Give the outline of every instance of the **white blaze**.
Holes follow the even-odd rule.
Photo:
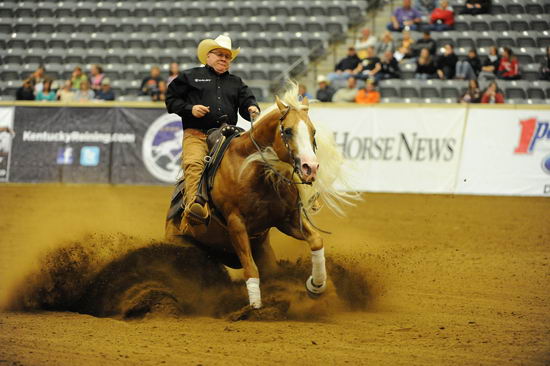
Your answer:
[[[311,140],[308,127],[305,121],[300,120],[298,124],[296,138],[296,142],[298,151],[298,155],[302,161],[312,162],[317,160],[316,159]]]

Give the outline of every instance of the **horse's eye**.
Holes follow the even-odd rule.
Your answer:
[[[284,134],[288,136],[291,136],[293,131],[292,132],[292,128],[288,128],[284,129]]]

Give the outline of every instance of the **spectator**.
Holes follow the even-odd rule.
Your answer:
[[[376,84],[374,80],[368,79],[365,83],[365,87],[358,91],[355,99],[356,103],[361,104],[375,104],[380,102],[380,93],[376,89]]]
[[[176,62],[171,62],[169,66],[169,75],[167,81],[167,85],[169,85],[171,81],[178,77],[180,74],[180,67],[178,63]]]
[[[362,59],[366,57],[367,48],[372,46],[376,46],[377,41],[375,36],[372,35],[370,30],[369,28],[365,28],[362,30],[362,34],[360,39],[356,41],[355,46],[355,50],[357,51],[358,57]]]
[[[504,98],[503,94],[499,91],[496,81],[492,81],[487,88],[483,94],[481,99],[481,103],[488,104],[500,103],[504,103]]]
[[[500,60],[499,66],[497,70],[497,76],[499,79],[510,80],[515,80],[520,79],[519,64],[517,58],[509,47],[504,47],[502,57]]]
[[[355,73],[353,72],[357,67],[361,61],[361,60],[357,55],[356,51],[354,47],[349,47],[348,50],[347,56],[339,61],[335,68],[334,72],[327,76],[329,81],[341,80],[345,80]]]
[[[479,86],[478,81],[474,79],[470,79],[467,91],[459,98],[458,102],[461,103],[465,104],[470,103],[480,103],[481,99],[481,94]]]
[[[91,90],[89,81],[88,80],[84,80],[80,82],[80,88],[74,95],[74,101],[81,102],[85,102],[90,101],[94,99],[94,94],[93,90]]]
[[[34,100],[41,101],[56,101],[57,97],[56,98],[56,94],[52,89],[52,82],[54,82],[50,79],[45,79],[43,83],[43,87],[42,90],[36,93],[36,99]]]
[[[481,71],[478,76],[478,79],[483,80],[491,80],[495,79],[498,68],[500,64],[500,56],[498,52],[498,48],[495,46],[491,46],[489,49],[489,53],[487,57],[482,64]]]
[[[21,87],[17,89],[16,94],[16,100],[33,100],[35,99],[33,86],[32,87],[32,82],[30,78],[23,80]]]
[[[45,73],[46,71],[44,66],[43,65],[39,65],[37,69],[30,75],[29,79],[34,90],[35,95],[43,89],[43,84],[46,77]]]
[[[429,48],[423,48],[421,51],[416,63],[417,65],[415,75],[415,79],[432,79],[437,78],[437,71],[435,63],[428,49]]]
[[[540,79],[550,81],[550,46],[546,48],[546,53],[545,58],[541,61],[540,70]]]
[[[99,91],[101,89],[102,83],[103,78],[104,79],[105,75],[101,66],[96,64],[95,64],[91,66],[90,72],[91,76],[90,80],[91,84],[91,89],[95,92]]]
[[[406,60],[410,55],[411,54],[410,49],[409,49],[405,47],[400,47],[394,52],[393,57],[400,63],[405,62]]]
[[[415,9],[411,8],[411,0],[403,0],[403,6],[396,9],[391,17],[391,22],[387,24],[387,29],[391,31],[399,32],[403,30],[417,30],[419,25],[421,21],[421,13]]]
[[[439,56],[436,63],[436,67],[439,78],[445,80],[445,79],[449,80],[454,78],[456,69],[456,64],[458,60],[457,56],[454,52],[454,47],[450,44],[446,44],[444,47],[444,54]]]
[[[307,97],[310,100],[314,99],[313,98],[313,96],[311,94],[307,92],[307,87],[303,84],[299,84],[299,99],[300,101]]]
[[[461,12],[461,14],[469,14],[471,15],[486,14],[490,12],[491,5],[491,1],[489,0],[466,0],[464,9]]]
[[[455,77],[456,79],[467,80],[477,79],[479,74],[481,71],[481,62],[479,58],[475,49],[470,49],[467,56],[465,60],[458,61],[456,65]]]
[[[60,101],[65,102],[69,102],[74,101],[74,93],[72,90],[72,84],[70,80],[66,80],[62,88],[57,91],[57,99]]]
[[[378,55],[382,55],[387,51],[389,51],[393,53],[395,50],[395,46],[391,32],[387,31],[386,31],[376,45],[376,54]]]
[[[141,86],[141,95],[148,95],[152,96],[153,94],[158,92],[158,85],[161,80],[160,73],[160,69],[157,65],[150,68],[150,75],[143,79]]]
[[[165,101],[166,97],[167,86],[166,81],[162,80],[158,82],[158,87],[157,91],[153,93],[151,97],[152,101]]]
[[[370,46],[367,50],[367,57],[363,59],[354,71],[356,75],[355,77],[359,79],[365,80],[371,78],[377,78],[381,77],[378,74],[381,69],[380,60],[375,53],[374,47]]]
[[[433,56],[436,54],[436,50],[437,46],[436,42],[431,36],[430,31],[424,31],[421,39],[417,40],[414,44],[413,48],[413,52],[412,52],[414,57],[418,57],[420,55],[420,51],[424,48],[428,49],[430,54]]]
[[[333,102],[354,102],[357,92],[358,92],[356,79],[353,77],[349,77],[347,80],[347,86],[343,88],[337,90],[332,99]]]
[[[421,13],[425,15],[431,14],[436,7],[437,5],[437,0],[415,0],[414,7],[417,10]]]
[[[329,85],[329,81],[328,80],[325,76],[321,75],[320,74],[317,80],[319,87],[316,94],[316,99],[320,101],[321,102],[328,102],[332,101],[332,98],[335,92],[335,90]]]
[[[448,0],[441,0],[440,6],[435,9],[431,14],[430,22],[430,26],[431,30],[436,31],[446,31],[454,29],[454,14],[453,10],[449,8]]]
[[[388,79],[392,79],[396,78],[399,79],[401,75],[401,72],[398,61],[393,57],[393,53],[389,50],[384,53],[380,62],[381,67],[379,80],[383,80]]]
[[[102,80],[101,84],[101,88],[96,92],[95,97],[96,99],[108,101],[113,101],[115,100],[115,96],[114,92],[111,87],[110,80],[110,79],[106,77]]]
[[[89,81],[87,75],[83,73],[81,68],[80,66],[76,66],[73,70],[73,72],[71,78],[71,83],[74,90],[79,90],[80,88],[80,84],[85,81]]]

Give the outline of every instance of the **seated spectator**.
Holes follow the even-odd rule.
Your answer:
[[[65,102],[69,102],[74,101],[74,93],[72,90],[72,84],[70,80],[66,80],[62,88],[57,91],[57,99],[60,101]]]
[[[504,47],[502,57],[500,60],[499,66],[497,70],[497,76],[499,79],[510,80],[515,80],[520,79],[519,64],[517,58],[509,47]]]
[[[43,89],[43,85],[44,81],[46,78],[45,72],[46,72],[45,68],[43,65],[39,65],[35,71],[30,75],[29,79],[34,90],[35,95]]]
[[[446,44],[444,47],[444,54],[440,55],[436,62],[437,73],[440,79],[445,80],[445,79],[450,80],[454,78],[456,69],[456,64],[458,60],[457,56],[454,52],[454,47],[450,44]]]
[[[363,58],[366,57],[366,52],[367,48],[372,46],[376,46],[377,41],[375,36],[371,34],[371,32],[369,28],[364,28],[362,31],[361,38],[356,41],[355,45],[355,49],[359,58]]]
[[[328,74],[328,80],[332,82],[336,80],[345,80],[354,74],[354,71],[357,67],[361,61],[361,60],[357,55],[356,51],[354,47],[349,47],[348,50],[347,56],[340,60],[336,65],[333,73]]]
[[[110,79],[106,77],[102,80],[101,84],[101,88],[95,93],[95,98],[101,100],[109,101],[113,101],[115,100],[115,96],[114,92],[111,87],[110,80]]]
[[[160,73],[160,68],[157,66],[153,66],[150,70],[150,75],[143,79],[141,86],[141,95],[149,95],[151,96],[158,91],[158,85],[161,80]]]
[[[498,52],[498,48],[495,46],[491,46],[489,49],[489,53],[487,57],[482,64],[481,71],[478,76],[478,79],[483,80],[492,80],[496,78],[496,74],[500,63],[500,56]]]
[[[400,32],[403,30],[417,30],[421,22],[421,13],[411,7],[411,0],[403,0],[403,6],[396,9],[391,17],[391,22],[387,24],[387,29],[391,31]]]
[[[441,0],[440,6],[435,9],[431,14],[430,21],[430,29],[434,31],[446,31],[454,29],[454,14],[453,10],[449,8],[448,0]]]
[[[314,99],[313,98],[313,96],[309,93],[307,91],[307,87],[303,84],[299,84],[299,88],[298,92],[299,94],[299,99],[300,101],[307,97],[310,100]]]
[[[432,79],[437,78],[437,71],[435,63],[428,49],[429,48],[423,48],[421,51],[416,63],[417,67],[416,66],[415,79]]]
[[[355,102],[359,104],[375,104],[380,102],[380,93],[376,89],[376,84],[374,80],[368,79],[365,83],[365,87],[359,90],[356,95]]]
[[[54,82],[50,79],[46,79],[43,83],[43,87],[42,90],[37,93],[36,92],[36,96],[35,100],[40,101],[56,101],[57,97],[55,92],[52,89],[52,82]]]
[[[413,56],[413,52],[412,50],[415,42],[413,38],[411,36],[411,32],[409,31],[403,31],[402,33],[403,37],[401,40],[400,44],[397,45],[398,49],[402,49],[406,50],[406,52],[404,58],[412,58]]]
[[[487,88],[483,94],[481,99],[481,103],[488,104],[500,103],[504,103],[504,98],[503,94],[499,91],[496,81],[492,81]]]
[[[35,100],[34,91],[30,77],[29,79],[25,79],[22,83],[22,86],[16,90],[16,100]]]
[[[462,80],[468,80],[477,79],[479,74],[481,71],[481,62],[479,58],[475,49],[470,49],[467,56],[465,60],[458,61],[456,65],[455,78]]]
[[[332,101],[332,98],[335,92],[335,90],[329,85],[329,81],[328,80],[325,76],[321,75],[320,74],[317,80],[319,87],[316,94],[316,99],[320,101],[321,102],[328,102]]]
[[[459,98],[458,102],[463,104],[472,103],[480,103],[481,99],[481,94],[479,86],[478,81],[474,79],[470,79],[467,91]]]
[[[96,64],[95,64],[91,66],[90,73],[91,74],[90,81],[91,89],[95,92],[99,91],[101,88],[103,78],[104,79],[105,75],[101,66]]]
[[[393,53],[389,50],[384,53],[380,62],[381,67],[379,80],[394,79],[394,78],[399,79],[401,75],[401,72],[398,61],[393,57]]]
[[[93,90],[91,90],[89,81],[85,80],[80,82],[80,89],[75,93],[74,97],[74,101],[79,102],[85,102],[90,101],[94,99],[94,94]]]
[[[423,34],[422,38],[421,38],[415,42],[412,49],[413,57],[417,57],[421,54],[420,53],[423,48],[427,48],[433,57],[436,53],[437,44],[435,40],[431,37],[430,31],[424,31]]]
[[[83,73],[81,68],[80,66],[76,66],[73,70],[73,72],[71,78],[71,83],[74,90],[80,90],[80,84],[85,81],[89,81],[87,75]]]
[[[546,53],[545,58],[541,61],[540,70],[540,79],[550,81],[550,46],[546,48]]]
[[[357,86],[357,80],[353,77],[349,77],[347,80],[347,86],[343,88],[337,90],[332,99],[333,102],[355,102],[355,98],[358,91]]]
[[[387,51],[389,51],[393,53],[395,50],[395,46],[391,32],[387,31],[386,31],[378,42],[377,41],[376,48],[376,53],[377,55],[381,55],[385,53]]]
[[[176,62],[171,62],[169,66],[169,75],[167,81],[167,85],[169,85],[171,81],[178,77],[180,74],[180,67],[178,63]]]
[[[469,14],[471,15],[486,14],[490,12],[491,5],[491,1],[489,0],[466,0],[465,2],[465,6],[461,12],[461,14]]]
[[[397,63],[402,63],[406,61],[410,57],[411,53],[410,49],[405,47],[400,47],[394,52],[393,57],[399,62]]]
[[[158,83],[158,87],[157,91],[152,94],[151,99],[153,101],[165,101],[166,97],[167,86],[166,81],[162,80]]]
[[[362,60],[354,71],[355,77],[359,79],[364,80],[371,78],[377,78],[381,77],[378,74],[381,69],[380,60],[375,53],[374,47],[370,46],[367,50],[367,57]]]

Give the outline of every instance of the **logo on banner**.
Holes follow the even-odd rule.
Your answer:
[[[65,146],[67,147],[61,147],[58,149],[56,161],[58,165],[69,165],[73,163],[73,148],[69,146]]]
[[[153,176],[162,181],[171,183],[175,182],[180,171],[183,133],[181,118],[173,114],[164,114],[155,120],[148,129],[144,137],[142,149],[142,154],[144,163],[147,169]]]
[[[514,151],[515,154],[530,154],[537,150],[543,144],[550,141],[550,122],[540,121],[535,118],[529,118],[531,119],[521,120],[520,123],[521,128],[519,142]],[[542,169],[545,173],[550,174],[550,155],[548,155],[543,158],[541,164]]]
[[[99,165],[100,159],[100,148],[97,146],[85,146],[81,148],[80,155],[80,165],[83,166],[95,166]]]

